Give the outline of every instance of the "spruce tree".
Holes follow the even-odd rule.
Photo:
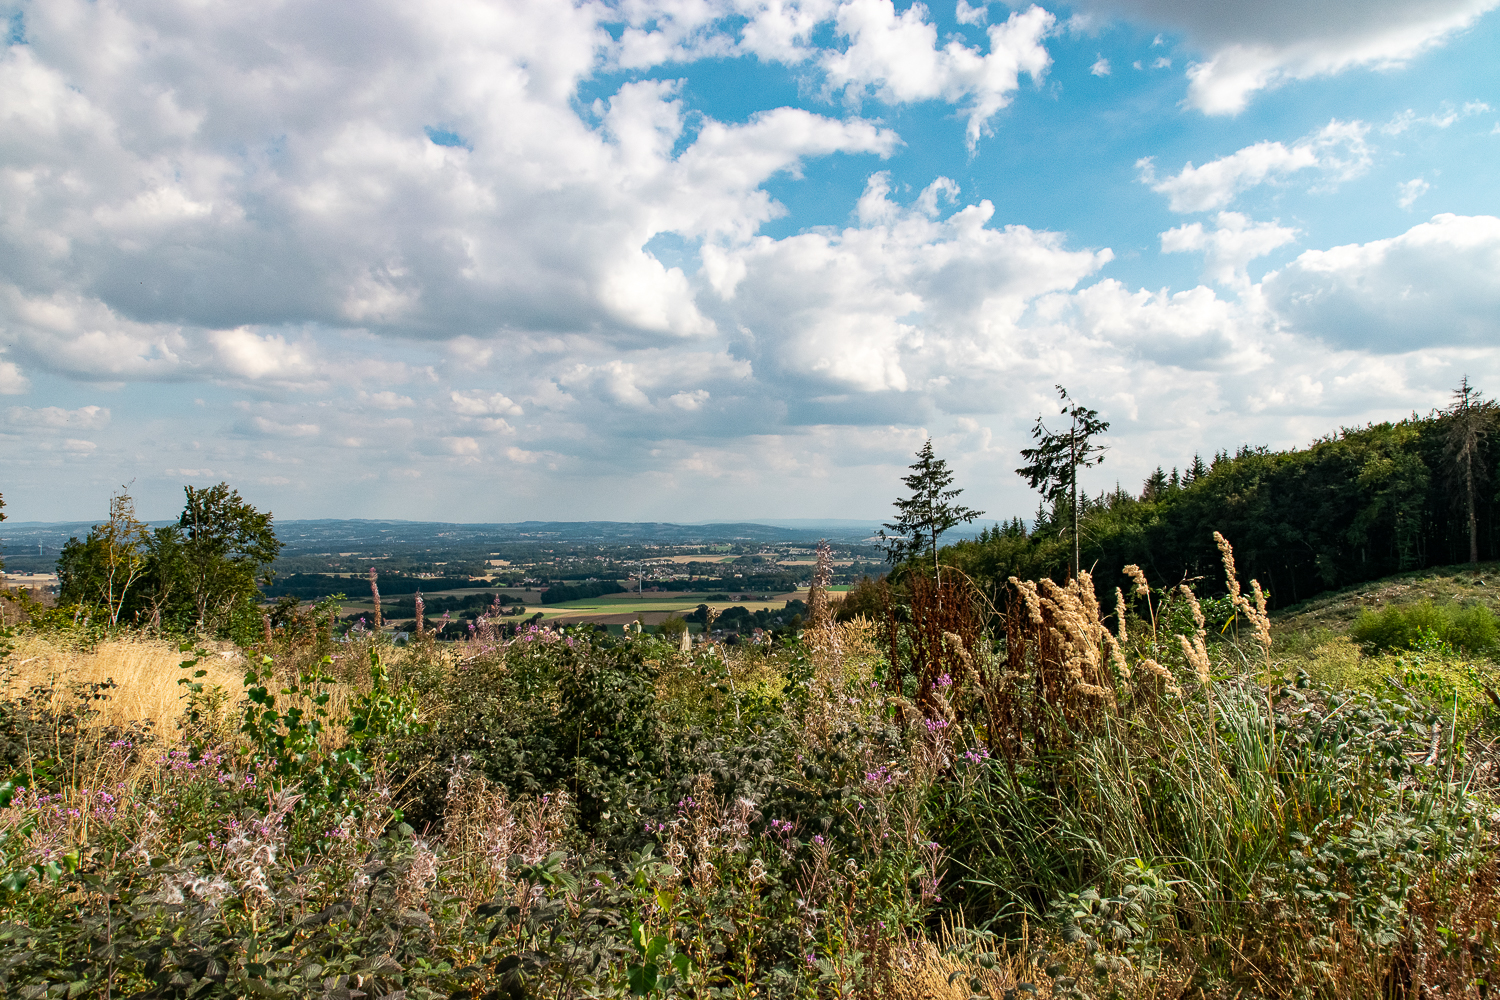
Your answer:
[[[909,467],[913,472],[902,479],[912,496],[894,501],[899,515],[893,523],[885,524],[879,534],[890,562],[895,565],[906,560],[924,556],[929,546],[936,576],[938,572],[938,544],[940,535],[960,523],[971,522],[984,513],[953,503],[963,490],[951,487],[954,477],[945,460],[936,458],[933,453],[932,442],[928,439],[918,453],[916,462]]]

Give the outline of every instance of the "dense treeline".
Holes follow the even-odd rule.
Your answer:
[[[545,590],[544,601],[553,605],[565,602],[595,598],[605,595],[624,592],[625,588],[615,581],[591,581],[573,585],[564,585],[554,584]]]
[[[273,598],[290,595],[305,601],[316,600],[341,593],[356,598],[365,594],[369,587],[367,577],[296,573],[270,583],[264,589],[265,596]],[[392,574],[379,574],[378,585],[382,596],[399,595],[414,595],[417,591],[432,592],[456,589],[494,587],[493,582],[483,579],[475,580],[465,577],[428,578]]]
[[[1232,540],[1244,577],[1260,579],[1282,607],[1326,590],[1411,569],[1464,562],[1470,558],[1469,471],[1473,471],[1473,542],[1479,560],[1500,559],[1497,531],[1497,480],[1482,432],[1475,460],[1466,467],[1456,462],[1452,418],[1444,414],[1342,430],[1303,449],[1283,451],[1246,447],[1233,456],[1222,452],[1209,464],[1196,457],[1185,472],[1156,470],[1137,495],[1119,489],[1080,501],[1081,561],[1101,587],[1112,591],[1125,564],[1140,564],[1155,585],[1170,585],[1199,576],[1212,578],[1219,558],[1212,536],[1216,530]],[[1061,501],[1051,510],[1041,509],[1029,530],[1019,520],[948,548],[944,557],[997,595],[1009,576],[1066,578],[1071,548],[1067,503]],[[1493,408],[1483,411],[1483,433],[1500,426]]]

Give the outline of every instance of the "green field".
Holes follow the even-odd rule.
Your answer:
[[[539,612],[545,621],[579,622],[592,621],[604,624],[615,624],[640,614],[647,625],[654,625],[668,617],[690,613],[702,603],[719,612],[735,606],[752,611],[782,609],[789,600],[808,600],[808,588],[765,595],[766,600],[709,600],[707,594],[694,592],[644,593],[624,592],[551,605],[543,603],[539,593],[518,588],[496,588],[496,592],[505,592],[524,598],[528,619]],[[372,612],[374,607],[368,599],[345,601],[341,614]],[[430,599],[441,596],[464,596],[475,592],[469,589],[423,595]],[[829,586],[828,592],[842,594],[851,588],[847,585]],[[714,592],[736,597],[736,592],[727,590]]]
[[[674,615],[684,615],[695,610],[701,603],[719,611],[738,606],[751,610],[779,610],[790,600],[806,600],[807,594],[805,590],[768,595],[766,600],[705,600],[706,595],[699,593],[645,594],[622,593],[553,605],[541,605],[532,610],[541,612],[544,620],[575,622],[591,621],[603,624],[620,624],[639,615],[646,624],[654,625]]]

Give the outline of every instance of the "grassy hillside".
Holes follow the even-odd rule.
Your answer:
[[[1486,562],[1475,567],[1465,564],[1410,571],[1326,592],[1308,600],[1285,608],[1275,613],[1278,638],[1278,651],[1293,652],[1322,639],[1345,635],[1362,613],[1380,609],[1390,604],[1409,605],[1426,600],[1441,604],[1478,603],[1500,613],[1500,563]]]

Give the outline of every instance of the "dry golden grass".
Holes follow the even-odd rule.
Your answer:
[[[103,725],[120,725],[143,720],[151,721],[157,733],[169,739],[184,708],[184,688],[176,682],[188,673],[179,668],[184,656],[174,643],[144,638],[115,638],[87,648],[51,637],[32,635],[14,640],[12,653],[0,668],[0,697],[22,697],[31,686],[52,684],[60,702],[65,699],[69,683],[113,680],[119,687],[97,706],[102,710],[97,722]],[[199,665],[208,672],[201,680],[209,687],[219,685],[233,697],[240,691],[244,675],[244,662],[239,653],[231,651],[232,656],[211,655]]]
[[[1044,959],[1038,954],[1031,962],[1008,950],[990,952],[990,968],[984,968],[971,956],[961,956],[951,952],[952,935],[941,931],[936,942],[921,937],[898,946],[889,958],[892,973],[886,994],[894,1000],[966,1000],[975,995],[975,980],[981,996],[1075,996],[1121,1000],[1176,1000],[1186,994],[1192,970],[1170,964],[1146,974],[1118,958],[1110,966],[1100,970],[1080,946],[1053,943]],[[1050,976],[1040,966],[1052,967],[1056,977]]]

